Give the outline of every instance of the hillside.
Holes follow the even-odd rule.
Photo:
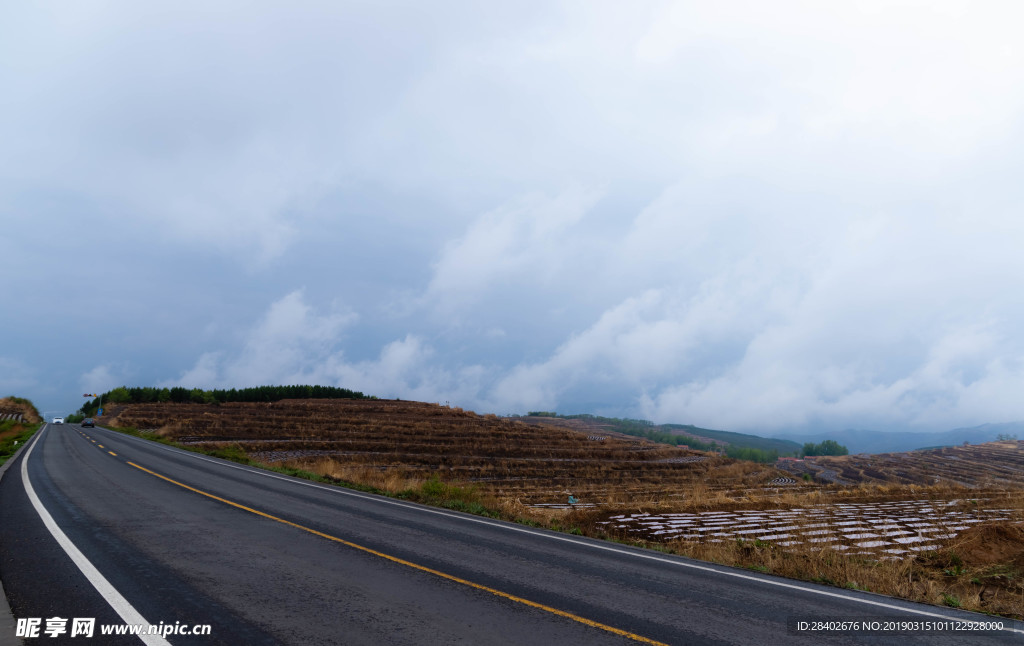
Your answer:
[[[9,419],[13,419],[30,423],[41,423],[42,419],[38,411],[31,401],[23,398],[10,396],[10,397],[0,398],[0,420]]]
[[[767,453],[774,452],[780,455],[797,455],[803,446],[793,441],[747,434],[701,428],[692,425],[672,424],[658,425],[646,420],[611,418],[587,414],[561,415],[551,412],[536,412],[520,419],[529,423],[546,423],[607,432],[613,432],[650,439],[654,441],[676,445],[685,445],[699,450],[750,449]]]
[[[532,504],[565,502],[570,491],[585,502],[644,499],[682,498],[695,489],[727,491],[766,485],[784,475],[773,468],[619,434],[487,416],[434,404],[387,400],[284,400],[272,403],[232,402],[222,404],[162,403],[113,405],[101,424],[143,429],[180,442],[211,449],[230,448],[266,464],[284,464],[347,480],[378,484],[385,477],[395,482],[414,482],[434,478],[473,485],[496,499]]]
[[[797,476],[808,474],[820,481],[846,485],[877,483],[909,485],[934,485],[939,483],[966,487],[1015,488],[1024,486],[1024,441],[1001,441],[980,444],[921,450],[899,453],[861,454],[833,457],[821,457],[790,461],[780,460],[779,467]]]
[[[29,438],[42,420],[35,406],[29,400],[15,397],[0,398],[0,464],[5,463]]]
[[[776,451],[781,455],[797,454],[801,451],[802,445],[790,440],[764,437],[749,434],[700,428],[691,425],[665,424],[658,427],[673,433],[684,433],[693,436],[707,438],[717,442],[739,447],[759,449],[766,451]]]

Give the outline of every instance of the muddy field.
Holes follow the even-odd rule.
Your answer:
[[[1014,509],[991,508],[982,501],[951,500],[942,502],[922,501],[898,501],[874,503],[842,503],[790,509],[742,510],[689,513],[643,513],[615,515],[600,523],[610,529],[661,541],[680,540],[719,543],[731,540],[773,542],[779,547],[820,546],[857,555],[886,559],[903,558],[918,552],[939,550],[964,531],[982,523],[1002,523],[1012,520]]]

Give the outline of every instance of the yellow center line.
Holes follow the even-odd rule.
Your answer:
[[[102,448],[106,448],[101,444],[98,444],[98,447],[102,449]]]
[[[578,615],[536,602],[421,565],[327,534],[217,496],[182,483],[129,461],[127,464],[168,482],[215,500],[269,519],[396,563],[458,583],[562,617],[630,639],[655,646],[668,646],[663,643],[631,632],[594,621]]]
[[[109,454],[116,457],[117,455],[116,453],[112,451],[108,451]]]

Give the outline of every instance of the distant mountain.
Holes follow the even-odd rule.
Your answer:
[[[932,447],[961,445],[965,442],[973,444],[994,441],[1000,434],[1013,435],[1024,440],[1024,421],[995,424],[989,424],[968,428],[962,428],[941,432],[891,432],[848,429],[849,430],[812,434],[780,434],[775,437],[791,440],[801,444],[808,442],[819,442],[826,439],[832,439],[847,447],[851,454],[860,453],[879,453],[900,452]]]
[[[787,439],[773,438],[741,433],[701,428],[692,425],[670,424],[663,424],[655,428],[673,433],[681,432],[698,437],[706,438],[737,447],[749,447],[769,451],[774,450],[784,455],[799,452],[803,445]]]
[[[799,453],[803,446],[790,440],[702,428],[691,425],[675,424],[655,424],[648,420],[625,418],[613,418],[587,414],[562,415],[555,412],[545,411],[535,411],[528,414],[527,418],[579,421],[625,434],[643,437],[654,441],[676,445],[683,444],[699,450],[711,450],[716,448],[730,447],[734,449],[754,449],[765,452],[776,452],[781,455],[790,455]],[[760,456],[764,459],[775,460],[775,456]],[[755,459],[750,456],[743,459]]]

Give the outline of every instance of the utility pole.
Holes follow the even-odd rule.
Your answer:
[[[96,418],[102,415],[102,394],[83,394],[83,397],[90,397],[99,398],[98,405],[98,409],[96,414]]]

